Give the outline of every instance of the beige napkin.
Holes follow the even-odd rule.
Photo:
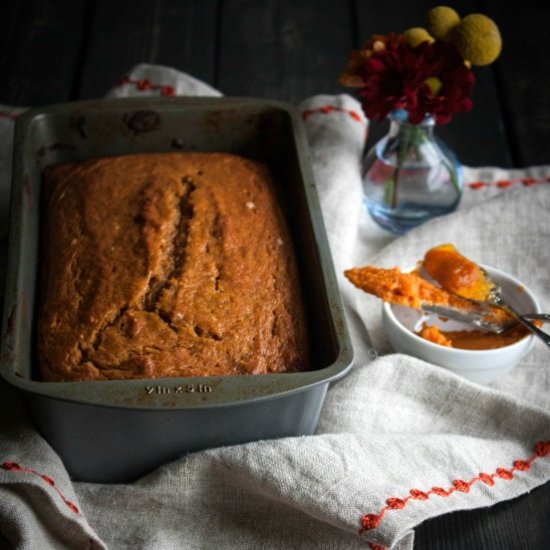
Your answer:
[[[438,367],[403,355],[392,354],[380,325],[380,303],[356,290],[340,275],[344,268],[363,264],[406,265],[419,258],[429,246],[450,240],[471,257],[515,274],[536,293],[544,309],[550,311],[549,240],[550,185],[543,182],[550,174],[548,166],[520,172],[490,168],[466,170],[467,189],[458,212],[427,224],[397,239],[377,228],[362,212],[359,161],[367,127],[357,102],[349,96],[316,96],[300,105],[310,140],[316,183],[356,353],[352,374],[330,387],[315,436],[252,443],[191,454],[161,468],[131,485],[105,485],[71,482],[56,455],[32,429],[9,389],[0,385],[0,417],[4,419],[0,435],[0,534],[15,548],[193,549],[197,548],[346,549],[358,548],[411,550],[414,539],[414,527],[426,519],[455,510],[483,507],[520,495],[550,479],[550,355],[540,343],[511,374],[489,387],[472,384]],[[194,94],[214,93],[187,75],[167,68],[142,65],[130,72],[111,94],[185,92],[188,81]],[[139,90],[136,82],[146,79],[150,83]]]

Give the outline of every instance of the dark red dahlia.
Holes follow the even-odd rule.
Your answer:
[[[465,64],[461,57],[451,45],[439,42],[431,44],[424,43],[417,48],[419,56],[422,60],[424,78],[418,91],[416,107],[409,110],[409,119],[411,123],[420,123],[428,113],[434,116],[437,124],[444,124],[449,122],[454,114],[470,110],[473,104],[471,98],[474,82],[473,72]]]
[[[403,43],[398,43],[395,47],[376,52],[363,64],[363,75],[364,86],[358,90],[358,94],[361,98],[364,110],[367,117],[373,120],[382,120],[390,112],[397,109],[414,109],[416,105],[416,95],[422,81],[418,79],[418,60],[413,48]]]
[[[357,92],[361,99],[366,116],[373,120],[381,120],[393,110],[404,109],[408,111],[410,122],[414,124],[422,122],[427,114],[434,115],[437,124],[447,123],[455,113],[469,110],[472,106],[471,96],[474,80],[473,72],[466,67],[462,58],[451,45],[439,42],[430,43],[425,42],[414,48],[400,40],[392,40],[385,43],[385,48],[375,51],[370,51],[368,58],[362,60],[361,66],[355,66],[355,74],[362,84]]]

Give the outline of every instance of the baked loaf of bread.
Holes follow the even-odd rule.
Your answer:
[[[47,381],[67,381],[272,373],[306,370],[308,365],[305,317],[292,242],[267,168],[263,164],[233,155],[213,153],[159,153],[103,158],[56,166],[45,174],[44,236],[42,250],[42,287],[37,349],[42,378]]]

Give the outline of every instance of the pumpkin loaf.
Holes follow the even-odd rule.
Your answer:
[[[289,232],[276,197],[273,180],[264,164],[234,155],[213,153],[154,153],[102,158],[55,166],[44,175],[45,194],[40,304],[37,351],[43,381],[71,381],[273,373],[300,371],[308,367],[306,323],[295,256]]]

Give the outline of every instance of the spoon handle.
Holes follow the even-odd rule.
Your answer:
[[[540,320],[544,322],[549,322],[550,320],[550,314],[540,313],[526,313],[521,315],[524,319],[531,320]]]
[[[510,312],[516,319],[538,337],[550,348],[550,335],[539,328],[532,323],[524,316],[515,310],[499,296],[493,296],[493,302],[494,304],[504,308]],[[545,316],[543,320],[548,320],[548,316],[544,314]],[[533,318],[533,316],[529,314],[529,318]]]
[[[537,336],[550,348],[550,335],[543,331],[524,317],[520,314],[516,314],[517,319],[521,323]]]

